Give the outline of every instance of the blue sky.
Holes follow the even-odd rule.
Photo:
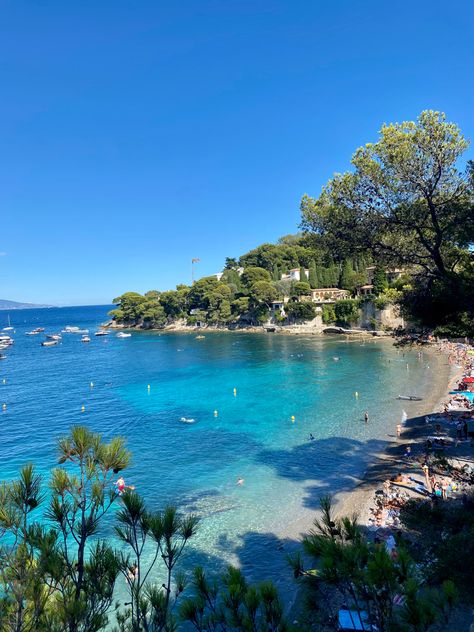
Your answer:
[[[255,246],[296,230],[299,219],[299,201],[303,193],[316,195],[333,172],[347,169],[353,150],[375,138],[382,123],[415,118],[423,108],[440,109],[460,125],[467,137],[474,138],[473,35],[474,9],[470,1],[375,2],[371,0],[305,1],[208,1],[42,1],[0,0],[0,298],[58,304],[106,303],[125,290],[167,289],[190,280],[190,258],[200,257],[199,275],[220,271],[226,256],[237,256]]]

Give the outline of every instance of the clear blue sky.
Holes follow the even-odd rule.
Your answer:
[[[200,257],[199,275],[219,272],[226,256],[237,256],[255,246],[296,230],[302,193],[316,195],[333,172],[345,170],[356,147],[374,139],[382,123],[414,118],[424,108],[442,109],[474,140],[474,89],[473,4],[469,1],[312,1],[205,0],[155,1],[48,0],[31,2],[0,0],[0,298],[59,304],[107,303],[125,290],[167,289],[190,280],[190,258]]]

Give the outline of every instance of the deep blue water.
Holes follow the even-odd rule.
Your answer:
[[[397,394],[426,393],[438,359],[419,359],[416,353],[396,351],[390,341],[356,342],[333,338],[234,333],[207,333],[202,341],[191,334],[133,332],[132,338],[93,337],[98,325],[106,321],[108,308],[102,306],[13,311],[9,314],[15,329],[15,345],[6,352],[8,358],[0,362],[0,400],[8,406],[1,414],[0,478],[12,478],[23,463],[33,460],[45,474],[55,463],[55,439],[68,431],[71,424],[86,424],[106,437],[125,435],[134,461],[126,477],[155,509],[172,502],[203,517],[194,543],[192,561],[205,559],[215,569],[227,561],[241,562],[251,578],[281,574],[287,565],[278,547],[284,530],[316,508],[321,493],[350,489],[368,461],[389,441],[405,407],[410,415],[410,403],[395,400]],[[42,325],[48,333],[58,331],[68,324],[90,328],[92,341],[85,345],[76,334],[64,334],[62,343],[50,349],[39,346],[43,336],[25,336],[26,331]],[[0,312],[0,328],[7,325],[7,312]],[[181,422],[181,417],[196,419],[192,425]],[[368,425],[362,420],[365,409],[370,413]],[[244,486],[236,486],[237,477],[245,478]],[[262,556],[271,550],[277,557]],[[310,431],[316,440],[308,441]]]

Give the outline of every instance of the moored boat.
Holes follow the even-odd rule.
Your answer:
[[[99,330],[93,335],[98,336],[108,336],[110,332],[106,330]]]
[[[47,347],[54,346],[58,344],[58,341],[56,340],[46,340],[41,343],[41,346]]]
[[[14,340],[9,336],[5,334],[1,335],[0,336],[0,345],[3,346],[9,346],[13,344],[14,344]]]
[[[120,332],[115,336],[118,338],[128,338],[132,336],[132,334],[130,333]]]
[[[422,401],[422,397],[411,395],[399,395],[396,399],[400,400],[415,401]]]
[[[58,340],[56,341],[62,340],[62,336],[59,334],[47,334],[46,337],[49,340]]]
[[[90,337],[86,335],[83,335],[81,338],[81,342],[87,343],[91,341]]]

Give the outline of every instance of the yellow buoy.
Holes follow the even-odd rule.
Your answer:
[[[83,405],[81,409],[81,412],[85,412],[85,406]]]
[[[295,421],[295,416],[293,415],[292,414],[291,419],[292,423],[296,422]]]
[[[214,410],[214,416],[217,417],[218,415],[218,411],[216,410]]]

